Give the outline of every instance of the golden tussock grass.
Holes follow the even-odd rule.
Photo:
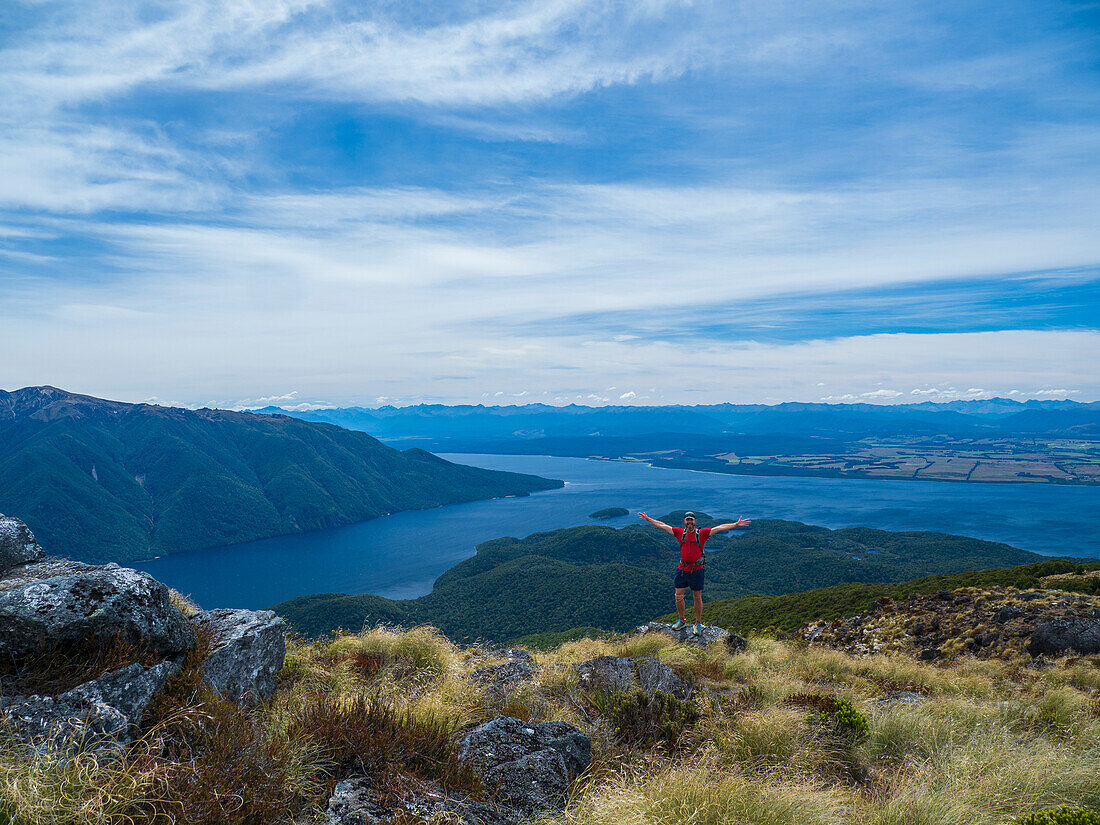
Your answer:
[[[87,755],[65,760],[35,755],[0,741],[0,824],[41,825],[167,822],[189,809],[211,822],[269,825],[322,806],[335,782],[350,771],[367,771],[380,778],[407,771],[477,793],[476,784],[453,763],[454,742],[464,728],[504,713],[535,722],[562,718],[592,735],[594,764],[575,786],[565,817],[566,825],[784,825],[1005,825],[1024,813],[1062,804],[1100,808],[1100,666],[1081,656],[1042,670],[1002,661],[961,659],[951,665],[923,663],[899,656],[856,657],[833,650],[802,647],[767,638],[752,638],[747,652],[733,656],[719,644],[703,650],[676,646],[665,636],[573,641],[535,657],[542,669],[531,679],[496,692],[473,680],[473,671],[494,663],[457,647],[429,626],[405,631],[375,628],[314,643],[291,637],[274,698],[237,707],[202,690],[193,658],[146,719],[142,737],[120,761],[104,762]],[[600,656],[654,656],[711,691],[696,699],[699,720],[686,726],[674,748],[622,741],[601,714],[600,705],[581,693],[571,664]],[[823,693],[848,699],[866,715],[870,728],[865,738],[839,739],[813,720],[808,709],[784,702],[795,694]],[[901,689],[921,694],[923,702],[888,706],[875,700]]]

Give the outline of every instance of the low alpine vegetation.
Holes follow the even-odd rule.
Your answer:
[[[602,696],[599,703],[603,717],[607,719],[617,739],[624,744],[646,747],[661,744],[668,752],[676,749],[685,730],[699,720],[700,711],[694,703],[678,699],[672,695],[658,689],[652,696],[638,689],[627,693],[613,693]]]
[[[530,668],[520,680],[495,682],[484,674],[507,660],[497,651],[458,647],[430,627],[405,631],[375,628],[310,643],[292,636],[275,695],[261,702],[233,704],[207,693],[196,676],[197,654],[147,713],[141,736],[118,761],[49,758],[0,742],[0,823],[27,825],[134,825],[194,821],[240,825],[302,825],[323,821],[327,799],[341,778],[365,774],[380,791],[411,776],[475,798],[486,793],[456,758],[456,740],[467,728],[504,713],[531,723],[567,721],[592,737],[592,764],[574,785],[564,825],[783,825],[1093,825],[1100,815],[1100,658],[1076,657],[1037,669],[1012,661],[960,658],[947,662],[921,662],[896,654],[861,656],[755,636],[744,653],[681,647],[664,635],[573,639],[524,659]],[[694,687],[694,697],[682,701],[660,691],[586,692],[573,665],[600,657],[654,657]]]
[[[869,732],[869,726],[866,716],[854,707],[852,702],[846,699],[817,693],[795,694],[786,701],[791,704],[811,709],[809,719],[810,723],[826,729],[837,738],[856,743],[866,738]]]
[[[1069,808],[1068,806],[1062,806],[1051,810],[1030,814],[1018,820],[1016,825],[1100,825],[1100,812]]]

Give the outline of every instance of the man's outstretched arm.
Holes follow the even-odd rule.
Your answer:
[[[674,530],[671,526],[660,521],[653,519],[643,512],[639,512],[639,517],[643,520],[660,529],[672,535],[675,535]]]
[[[736,522],[722,524],[711,528],[710,533],[714,534],[747,527],[751,525],[751,520],[740,517]]]

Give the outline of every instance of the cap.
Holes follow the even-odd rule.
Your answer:
[[[684,518],[690,518],[695,519],[695,515],[694,512],[689,511],[685,513]]]

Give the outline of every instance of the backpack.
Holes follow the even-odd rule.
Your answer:
[[[694,540],[689,540],[686,528],[680,541],[680,550],[681,564],[700,566],[705,566],[705,555],[701,541],[700,530],[697,528],[693,535]],[[685,553],[685,547],[694,546],[698,551],[698,556],[689,559]]]

